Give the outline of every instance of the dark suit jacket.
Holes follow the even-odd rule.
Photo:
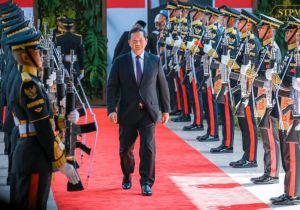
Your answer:
[[[169,105],[170,97],[166,79],[160,63],[160,59],[155,55],[145,52],[144,57],[143,77],[140,86],[137,85],[131,54],[130,52],[117,58],[113,65],[108,79],[107,88],[107,100],[108,114],[116,111],[116,101],[118,92],[120,92],[120,100],[118,106],[118,122],[121,124],[132,124],[136,123],[139,110],[138,109],[138,104],[141,99],[144,102],[146,110],[149,114],[154,123],[157,121],[159,116],[159,105],[162,112],[169,112],[170,108]]]

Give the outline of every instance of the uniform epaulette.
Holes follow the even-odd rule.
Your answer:
[[[196,20],[192,22],[193,27],[194,26],[196,26],[200,25],[201,27],[202,23],[200,20]]]
[[[177,18],[175,17],[177,16],[170,18],[169,22],[170,21],[171,22],[175,22]]]
[[[56,37],[59,37],[63,35],[63,33],[61,34],[57,34]]]
[[[21,75],[22,81],[25,82],[31,82],[32,80],[32,78],[28,72],[22,72]]]
[[[77,36],[82,37],[82,35],[77,33],[72,33]]]
[[[255,38],[254,34],[250,34],[249,39],[255,39]]]

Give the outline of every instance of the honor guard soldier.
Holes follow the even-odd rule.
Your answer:
[[[170,95],[170,100],[171,110],[170,115],[177,115],[181,114],[182,110],[179,91],[177,87],[179,86],[178,82],[176,79],[176,73],[173,66],[173,60],[174,56],[173,47],[177,34],[178,21],[177,14],[179,14],[179,11],[177,7],[177,4],[171,1],[168,1],[167,4],[166,9],[168,12],[168,17],[167,22],[162,35],[163,37],[160,41],[160,45],[164,47],[165,47],[164,53],[165,61],[165,69],[166,79],[167,79]]]
[[[250,180],[256,184],[269,184],[278,183],[280,155],[280,146],[278,132],[278,120],[274,117],[270,116],[270,114],[273,109],[275,101],[272,82],[268,76],[271,71],[277,72],[277,68],[281,60],[281,53],[279,48],[275,41],[276,30],[284,23],[274,18],[261,14],[261,23],[258,30],[259,34],[259,37],[262,41],[263,46],[260,52],[259,58],[262,63],[261,67],[258,70],[258,75],[256,80],[263,81],[263,87],[258,87],[258,94],[256,98],[256,114],[259,122],[258,127],[261,128],[261,134],[263,142],[264,154],[264,172],[262,176],[253,178]]]
[[[55,29],[53,31],[53,38],[55,43],[55,38],[59,35],[63,34],[65,30],[65,28],[64,28],[62,20],[66,18],[67,17],[62,16],[58,16],[56,19],[57,22],[55,23],[57,24]]]
[[[206,87],[203,86],[201,90],[202,91],[203,103],[205,113],[205,117],[208,125],[206,134],[202,136],[198,136],[197,140],[201,142],[205,142],[217,141],[219,140],[218,131],[218,113],[216,100],[214,90],[214,84],[212,79],[216,73],[216,68],[212,67],[212,60],[219,57],[217,51],[220,46],[220,32],[217,26],[217,23],[219,16],[221,13],[219,10],[208,5],[206,8],[206,33],[203,38],[204,39],[203,43],[204,45],[203,50],[205,54],[202,57],[203,68],[206,86]]]
[[[75,20],[70,18],[66,18],[61,20],[65,29],[65,33],[56,36],[56,46],[61,46],[61,51],[64,56],[64,65],[67,70],[70,71],[71,57],[70,51],[74,49],[74,55],[75,59],[74,62],[74,66],[73,66],[76,71],[77,72],[72,72],[74,75],[74,80],[76,85],[77,83],[77,79],[81,80],[84,76],[84,62],[83,58],[84,54],[84,50],[82,37],[80,34],[74,33],[72,32],[74,25]]]
[[[232,104],[232,97],[230,87],[235,87],[237,83],[233,80],[229,80],[229,71],[238,67],[234,62],[238,52],[238,46],[240,39],[236,28],[235,27],[238,18],[240,14],[240,12],[232,8],[225,5],[219,8],[222,13],[225,30],[219,54],[221,55],[218,60],[220,63],[219,67],[220,71],[222,88],[217,95],[217,101],[219,105],[218,107],[221,114],[222,136],[222,141],[221,145],[217,147],[210,150],[211,153],[233,153],[234,132],[235,128],[234,119],[234,114]]]
[[[273,72],[271,75],[273,85],[280,86],[280,91],[287,92],[287,94],[279,93],[280,97],[279,119],[279,132],[282,162],[285,173],[284,186],[284,194],[278,197],[271,198],[272,204],[277,205],[300,205],[300,156],[299,137],[297,125],[299,121],[299,109],[295,107],[299,107],[299,94],[300,86],[299,82],[300,68],[299,70],[300,63],[299,48],[300,20],[290,15],[285,27],[286,32],[285,35],[285,40],[288,45],[288,51],[280,67],[281,72],[279,78],[277,73]]]
[[[79,179],[74,167],[67,163],[64,153],[64,146],[53,130],[53,126],[52,113],[47,95],[37,75],[42,63],[41,53],[39,47],[41,33],[34,32],[32,33],[15,35],[8,38],[4,41],[11,47],[14,57],[20,66],[20,72],[16,75],[16,80],[14,84],[12,98],[10,102],[12,105],[12,110],[15,116],[15,120],[19,122],[19,130],[20,136],[13,154],[13,163],[12,167],[10,195],[11,203],[15,209],[46,209],[47,201],[49,195],[52,170],[59,170],[66,175],[69,181],[75,184],[78,183]]]
[[[10,64],[6,66],[8,69],[7,73],[8,73],[7,79],[6,92],[5,92],[7,104],[6,111],[7,115],[4,129],[6,133],[5,132],[6,137],[7,135],[9,148],[8,153],[9,158],[8,159],[9,161],[8,174],[7,182],[9,185],[10,181],[10,174],[12,162],[12,157],[18,135],[18,130],[16,126],[18,126],[18,125],[14,120],[12,110],[12,105],[9,101],[12,99],[11,94],[13,94],[12,90],[16,79],[16,74],[18,74],[18,65],[14,58],[10,49],[5,43],[5,39],[13,36],[17,33],[23,34],[27,31],[29,23],[29,20],[27,20],[14,25],[3,30],[2,35],[2,45],[5,49],[7,57],[7,64]]]
[[[200,97],[198,89],[200,89],[200,83],[198,84],[200,74],[198,72],[198,78],[195,66],[195,50],[200,46],[196,46],[201,42],[199,40],[204,31],[203,31],[201,19],[204,15],[203,11],[206,9],[198,5],[194,4],[187,18],[188,31],[188,35],[185,54],[186,68],[185,83],[187,87],[190,104],[194,115],[193,121],[191,125],[185,126],[183,128],[184,131],[197,131],[204,130],[203,123],[203,108],[202,97]]]
[[[174,52],[173,63],[173,68],[175,71],[176,82],[179,95],[180,102],[182,109],[181,115],[177,118],[173,118],[172,121],[177,122],[190,122],[190,107],[187,88],[184,80],[185,78],[185,73],[186,63],[184,58],[185,54],[188,31],[187,20],[187,16],[191,7],[188,3],[178,2],[177,7],[179,11],[177,30],[173,31],[173,35],[174,43],[172,51]]]
[[[240,69],[233,69],[233,71],[239,73],[238,79],[240,84],[241,90],[236,92],[232,89],[233,94],[236,105],[236,114],[238,118],[239,125],[242,133],[243,149],[244,153],[241,159],[234,162],[230,162],[229,165],[235,168],[244,168],[257,167],[257,163],[256,159],[257,153],[257,128],[256,121],[254,113],[254,104],[252,88],[252,77],[250,80],[248,77],[249,72],[253,72],[257,67],[260,44],[258,38],[254,35],[254,31],[256,26],[261,20],[253,14],[243,9],[242,8],[238,28],[239,32],[240,30],[241,36],[241,45],[243,45],[238,48],[242,47],[241,53],[237,58],[237,63],[240,67]]]

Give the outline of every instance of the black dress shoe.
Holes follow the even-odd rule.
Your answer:
[[[183,115],[185,116],[181,116],[176,118],[170,119],[174,122],[190,122],[191,120],[190,116],[188,115]]]
[[[272,184],[279,183],[279,179],[278,177],[274,177],[266,175],[261,179],[258,179],[253,182],[255,184]]]
[[[218,136],[214,137],[215,136],[209,136],[211,135],[207,136],[207,138],[203,139],[205,138],[201,138],[197,140],[200,142],[210,142],[219,141],[219,140]]]
[[[205,135],[199,136],[196,137],[196,140],[206,139],[208,136],[206,133]]]
[[[171,116],[176,116],[181,114],[181,111],[177,110],[173,111],[172,111],[168,114]]]
[[[142,194],[144,196],[152,196],[152,192],[151,187],[147,184],[141,186]]]
[[[250,181],[253,182],[257,180],[261,180],[265,178],[265,176],[269,176],[265,174],[261,175],[263,176],[255,177],[251,178]]]
[[[241,164],[247,162],[243,159],[241,159],[237,161],[230,162],[229,165],[232,166],[239,164]]]
[[[221,145],[215,148],[211,148],[210,152],[213,153],[233,153],[233,147],[226,147],[226,146],[221,144]]]
[[[247,159],[244,163],[238,164],[236,164],[232,167],[237,168],[250,168],[257,167],[258,166],[256,161],[247,161]]]
[[[204,130],[204,126],[202,125],[190,124],[192,125],[186,126],[183,127],[183,131],[199,131]]]
[[[278,197],[277,199],[273,199],[272,202],[273,205],[300,205],[300,198],[298,197],[293,197],[286,194],[282,194],[284,195]]]
[[[130,175],[128,176],[123,176],[122,184],[122,188],[125,190],[127,190],[131,188],[132,186],[131,176]]]

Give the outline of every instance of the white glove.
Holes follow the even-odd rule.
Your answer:
[[[53,86],[54,82],[55,79],[56,81],[56,73],[54,72],[53,71],[51,75],[48,76],[50,77],[46,80],[46,84],[49,86]]]
[[[65,175],[70,183],[75,184],[79,183],[80,179],[78,175],[73,166],[74,165],[68,164],[70,163],[65,163],[64,165],[59,168],[59,171]]]
[[[191,50],[194,44],[194,42],[192,41],[188,41],[187,44],[187,49]]]
[[[251,62],[250,62],[246,65],[241,65],[241,68],[240,73],[244,75],[246,75],[246,73],[247,69],[251,68]]]
[[[79,80],[82,80],[84,78],[84,74],[82,72],[79,76]]]
[[[227,65],[230,59],[230,56],[228,55],[222,55],[221,58],[221,63],[225,65]]]
[[[292,82],[293,88],[298,91],[300,91],[300,78],[294,78]]]
[[[174,45],[174,47],[180,47],[181,46],[182,40],[180,37],[179,39],[175,40]]]
[[[46,85],[50,86],[49,87],[53,86],[54,82],[55,81],[51,78],[48,78],[46,81]]]
[[[170,36],[166,38],[166,44],[168,45],[172,45],[172,42],[173,40],[171,36]]]
[[[60,100],[59,104],[61,105],[59,106],[66,107],[66,97],[65,97],[61,100]]]
[[[191,83],[193,79],[193,75],[194,76],[192,71],[188,74],[189,78],[189,82]]]
[[[265,73],[265,75],[266,79],[270,81],[271,79],[272,81],[272,74],[274,73],[273,69],[267,69]]]
[[[70,113],[68,116],[68,121],[70,121],[72,123],[77,123],[79,119],[79,113],[76,109],[71,112]]]
[[[204,48],[203,49],[204,53],[208,54],[209,50],[213,47],[212,46],[210,41],[209,44],[204,44]]]

